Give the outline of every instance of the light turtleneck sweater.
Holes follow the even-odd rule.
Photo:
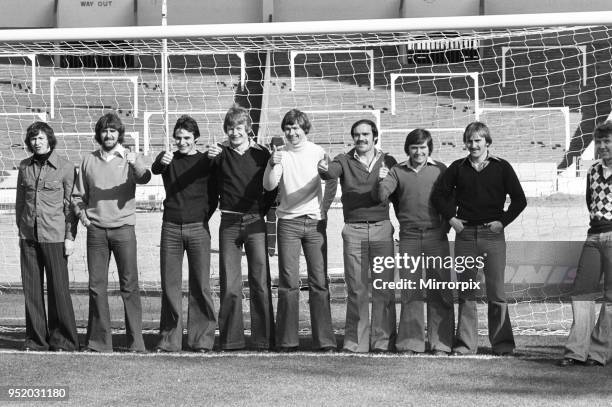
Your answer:
[[[321,180],[318,174],[317,166],[319,161],[324,158],[325,152],[321,147],[307,140],[297,146],[287,144],[280,163],[273,167],[268,163],[264,175],[263,185],[266,190],[272,190],[278,186],[280,191],[280,204],[276,212],[279,219],[291,219],[302,216],[307,216],[313,219],[322,219],[322,199]]]

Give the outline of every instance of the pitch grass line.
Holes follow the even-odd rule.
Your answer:
[[[0,354],[43,355],[53,357],[72,357],[76,356],[91,357],[103,357],[110,358],[115,357],[122,358],[126,357],[143,358],[172,358],[181,359],[186,358],[190,359],[241,358],[297,358],[301,357],[320,358],[330,358],[343,359],[352,358],[375,359],[432,359],[437,360],[441,359],[458,360],[542,360],[542,356],[499,356],[483,354],[473,354],[457,356],[439,356],[427,354],[411,355],[392,353],[383,354],[338,352],[330,354],[326,353],[301,351],[288,353],[270,352],[243,351],[217,352],[213,351],[205,354],[186,352],[142,353],[116,352],[58,352],[40,351],[0,350]]]

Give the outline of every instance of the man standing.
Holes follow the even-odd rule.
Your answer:
[[[318,162],[318,170],[322,180],[339,179],[342,190],[342,200],[345,225],[342,232],[345,281],[347,288],[347,306],[345,332],[343,350],[350,352],[385,352],[392,349],[395,332],[395,299],[393,290],[383,289],[370,290],[370,262],[375,256],[393,257],[394,252],[393,235],[393,228],[389,219],[389,206],[386,198],[379,203],[369,192],[376,186],[380,168],[391,168],[397,160],[374,147],[378,140],[378,129],[374,122],[365,119],[355,122],[351,128],[351,134],[355,147],[347,153],[338,155],[330,163],[326,157]],[[394,269],[390,268],[375,277],[392,282]],[[372,321],[370,325],[369,297],[372,292]]]
[[[520,183],[511,165],[506,161],[491,154],[489,150],[492,140],[488,127],[480,122],[472,122],[466,128],[463,135],[463,140],[469,153],[468,157],[454,161],[445,173],[432,198],[434,206],[448,221],[456,232],[455,257],[479,257],[484,263],[484,272],[488,302],[488,317],[489,337],[494,355],[512,355],[515,345],[504,289],[506,258],[506,247],[504,228],[514,220],[526,207],[526,199]],[[459,305],[459,315],[457,331],[453,347],[453,354],[459,355],[476,352],[478,340],[478,322],[475,288],[458,291]],[[457,273],[458,282],[476,282],[478,268],[473,267]],[[503,210],[508,195],[511,201],[507,210]]]
[[[247,109],[235,106],[228,110],[223,125],[228,141],[221,146],[212,146],[208,152],[209,157],[214,157],[213,161],[220,199],[221,221],[219,230],[220,264],[220,282],[221,302],[219,315],[220,347],[225,350],[244,349],[245,344],[242,308],[242,277],[241,262],[243,245],[247,257],[249,293],[249,304],[251,320],[251,345],[258,350],[267,350],[274,347],[274,318],[272,301],[270,271],[266,243],[266,224],[264,218],[275,197],[276,190],[266,193],[263,187],[263,175],[270,156],[269,151],[251,139],[251,119]]]
[[[156,348],[156,352],[176,352],[181,350],[183,329],[182,286],[182,268],[184,253],[187,253],[189,272],[188,276],[189,296],[188,301],[187,342],[191,351],[203,353],[210,351],[213,347],[216,325],[216,317],[210,287],[210,265],[211,245],[208,221],[217,207],[217,197],[210,159],[195,148],[200,135],[198,125],[192,117],[184,115],[177,120],[173,132],[173,137],[177,150],[173,153],[169,151],[161,152],[156,158],[152,166],[152,174],[161,174],[166,192],[160,246],[160,265],[162,292],[160,326],[160,337]]]
[[[276,343],[282,351],[293,351],[299,346],[299,265],[300,245],[303,250],[307,265],[309,290],[309,302],[313,342],[313,348],[331,352],[337,347],[331,321],[330,298],[326,264],[327,249],[326,242],[326,209],[322,204],[321,182],[317,170],[318,162],[325,157],[324,149],[306,139],[311,127],[308,116],[297,109],[293,109],[286,113],[281,123],[287,142],[286,151],[278,151],[277,147],[273,145],[273,152],[265,170],[263,184],[266,190],[271,191],[280,186],[280,204],[277,210],[278,224],[279,277]]]
[[[144,352],[145,348],[142,335],[141,303],[138,282],[136,237],[134,227],[136,219],[135,212],[135,194],[136,184],[145,184],[151,179],[151,174],[142,161],[135,153],[130,153],[122,146],[125,130],[120,118],[114,113],[107,113],[98,120],[95,126],[95,139],[101,147],[85,157],[81,165],[73,194],[75,212],[81,222],[87,229],[87,258],[89,277],[89,318],[85,351],[96,352],[112,352],[112,341],[108,300],[107,293],[109,260],[111,252],[116,260],[119,277],[120,291],[125,310],[127,345],[131,352]]]
[[[400,279],[414,282],[414,288],[401,290],[401,312],[396,347],[397,351],[410,354],[425,352],[425,326],[423,314],[424,298],[427,294],[427,336],[430,349],[434,355],[446,355],[451,352],[454,329],[454,311],[452,291],[447,289],[424,289],[420,284],[422,280],[445,282],[450,281],[451,270],[443,268],[442,263],[449,254],[449,249],[447,235],[448,227],[432,204],[431,197],[435,184],[446,170],[445,165],[432,159],[433,143],[431,135],[426,129],[416,129],[407,134],[404,149],[409,159],[388,170],[384,167],[380,169],[378,191],[379,200],[384,201],[393,193],[397,194],[398,205],[396,211],[400,226],[400,240],[399,247],[400,259],[406,255],[421,259],[420,265],[415,269],[399,267]]]
[[[612,122],[608,121],[595,128],[594,141],[600,159],[591,166],[587,175],[586,192],[586,201],[590,216],[590,226],[580,259],[574,282],[572,299],[573,321],[565,349],[564,359],[558,364],[562,366],[582,365],[593,366],[604,366],[612,356],[612,212],[609,208],[612,204]],[[599,316],[595,324],[595,306],[594,299],[601,294],[600,282],[602,273],[604,277],[604,295]]]
[[[35,122],[27,128],[25,140],[26,149],[34,155],[20,162],[17,183],[17,189],[15,210],[20,242],[21,271],[26,313],[26,337],[23,350],[36,350],[73,351],[79,349],[74,312],[69,290],[67,258],[73,251],[78,220],[73,214],[70,202],[74,179],[74,166],[54,151],[57,142],[52,128],[44,122]],[[48,312],[48,324],[46,316],[43,285],[45,273],[47,278]]]

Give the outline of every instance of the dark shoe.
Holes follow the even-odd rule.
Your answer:
[[[493,354],[494,356],[507,357],[514,356],[514,353],[511,349],[510,351],[506,351],[496,352],[494,350]]]
[[[375,348],[371,350],[371,353],[376,354],[382,354],[389,353],[389,350],[381,348]]]
[[[203,348],[195,348],[190,350],[193,351],[191,352],[203,354],[210,353],[213,351],[211,349]]]
[[[397,353],[403,355],[417,355],[418,353],[412,350],[398,350]]]
[[[278,350],[279,353],[292,353],[297,351],[299,349],[296,347],[279,347]]]
[[[85,347],[80,351],[83,353],[98,353],[98,351],[93,349],[89,347]]]
[[[587,359],[585,363],[584,361],[584,366],[593,367],[603,367],[604,365],[604,364],[598,361],[591,359]]]
[[[442,356],[446,357],[449,356],[449,353],[444,351],[438,350],[434,350],[432,353],[433,356],[437,356],[441,357]]]
[[[556,363],[558,366],[563,367],[567,367],[579,365],[583,365],[586,363],[572,358],[565,358]]]
[[[336,350],[338,350],[334,347],[323,347],[325,348],[321,348],[320,351],[321,353],[325,353],[329,354],[336,353]]]
[[[147,350],[145,349],[129,349],[129,353],[140,354],[146,354],[147,352]]]
[[[452,351],[449,355],[454,357],[463,356],[465,355],[465,353],[458,351]]]
[[[154,352],[158,354],[171,353],[169,350],[163,348],[157,347],[156,347],[154,351]]]

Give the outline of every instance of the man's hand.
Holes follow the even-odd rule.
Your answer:
[[[495,233],[500,233],[502,232],[504,228],[503,224],[499,221],[494,221],[486,224],[485,225],[489,227],[490,231],[491,231]]]
[[[74,242],[73,240],[65,239],[64,244],[64,255],[67,257],[73,254],[74,250]]]
[[[449,221],[450,226],[454,229],[457,234],[462,232],[464,229],[464,225],[465,221],[456,217],[452,217]]]
[[[129,165],[134,165],[136,160],[136,153],[132,152],[128,150],[127,154],[126,155],[126,159]]]
[[[166,151],[162,157],[160,161],[161,164],[166,165],[166,166],[170,164],[173,159],[173,155],[171,152],[167,151]]]
[[[81,220],[81,224],[85,227],[87,228],[91,223],[89,219],[86,217],[84,217],[79,220]]]
[[[378,176],[379,180],[383,180],[389,173],[389,169],[387,168],[386,164],[383,159],[382,165],[379,171],[379,175]]]
[[[207,153],[209,158],[214,158],[219,155],[222,151],[222,148],[218,145],[213,145],[211,146],[210,146]]]
[[[272,154],[270,158],[269,162],[271,166],[274,166],[281,163],[282,161],[282,156],[283,152],[278,150],[277,146],[276,145],[272,145]]]
[[[329,167],[329,162],[331,161],[329,156],[326,152],[324,155],[324,158],[319,161],[318,164],[318,170],[322,172],[327,172]]]

